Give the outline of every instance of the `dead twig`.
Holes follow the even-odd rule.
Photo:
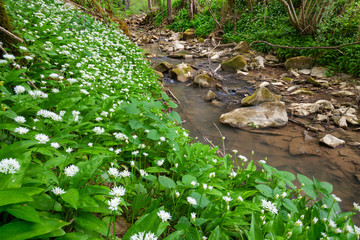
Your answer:
[[[211,141],[204,135],[203,134],[203,139],[214,148],[217,147],[211,142],[213,141]],[[223,157],[226,155],[218,149],[217,152]]]
[[[180,106],[181,103],[177,98],[168,87],[166,90],[176,101]]]
[[[225,150],[225,138],[222,134],[220,130],[215,123],[213,123],[214,125],[217,129],[218,130],[222,140],[223,148],[223,155],[224,157],[226,153]]]
[[[24,42],[23,39],[20,38],[6,29],[0,26],[0,30],[8,35],[13,38],[22,43]]]

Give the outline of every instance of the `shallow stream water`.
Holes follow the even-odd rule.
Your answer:
[[[218,107],[204,101],[203,97],[209,89],[201,89],[197,86],[184,83],[177,82],[171,79],[165,73],[165,85],[170,88],[172,92],[180,102],[177,111],[184,121],[183,126],[190,131],[191,137],[198,137],[198,140],[205,143],[204,136],[211,141],[215,145],[220,146],[220,150],[224,150],[221,141],[221,135],[225,136],[225,153],[232,153],[232,150],[238,150],[238,154],[243,155],[250,159],[252,150],[254,153],[254,160],[259,160],[267,158],[268,164],[278,169],[291,172],[295,175],[299,173],[307,176],[310,178],[314,177],[319,180],[330,182],[334,188],[333,192],[343,200],[340,204],[343,211],[352,211],[353,202],[360,202],[358,193],[360,186],[355,177],[344,169],[337,166],[343,161],[351,161],[351,156],[346,157],[339,155],[339,151],[318,145],[319,150],[324,152],[321,157],[307,154],[301,155],[292,155],[289,150],[292,139],[304,139],[303,131],[304,127],[289,123],[284,128],[270,129],[247,129],[245,130],[231,127],[220,123],[219,119],[220,115],[229,111],[224,107]],[[209,70],[209,64],[207,59],[175,59],[169,58],[163,53],[161,53],[156,45],[149,45],[142,48],[147,52],[158,56],[150,59],[157,62],[166,61],[173,64],[177,64],[185,62],[205,70]],[[227,86],[235,84],[237,88],[249,89],[249,92],[253,91],[251,85],[245,81],[239,81],[239,77],[232,74],[219,71],[218,73],[224,77],[227,81]],[[353,222],[360,224],[360,217],[357,215]],[[214,70],[219,63],[211,63],[210,66]],[[300,143],[298,147],[303,147]]]

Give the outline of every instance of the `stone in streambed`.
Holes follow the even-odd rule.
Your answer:
[[[234,127],[241,128],[249,126],[249,124],[262,128],[273,127],[280,127],[284,126],[288,122],[288,118],[284,102],[276,101],[278,102],[265,102],[260,104],[256,106],[239,108],[232,111],[228,113],[222,114],[220,118],[220,122]]]
[[[309,57],[301,56],[297,56],[299,57],[295,57],[287,59],[285,63],[285,67],[288,69],[307,69],[311,68],[313,61],[313,59]]]
[[[170,72],[172,78],[176,80],[181,82],[185,82],[191,78],[194,75],[195,71],[189,64],[182,63],[175,66]]]
[[[160,63],[154,67],[155,70],[161,72],[165,72],[169,70],[175,66],[165,61],[164,61]]]
[[[187,29],[186,31],[182,33],[182,38],[183,40],[187,40],[194,39],[195,37],[195,29]]]
[[[233,57],[229,60],[222,62],[221,65],[222,70],[227,71],[231,71],[235,72],[238,70],[244,70],[245,67],[247,63],[245,57],[241,55]]]
[[[200,74],[195,77],[194,82],[195,83],[201,87],[209,88],[211,87],[215,87],[216,85],[216,80],[212,78],[205,74]]]
[[[340,147],[345,145],[345,141],[335,137],[330,134],[325,135],[321,140],[320,138],[320,142],[328,146],[333,148]]]
[[[314,78],[310,76],[310,77],[307,78],[307,82],[313,85],[313,86],[320,87],[321,87],[321,83],[320,83],[314,79]]]
[[[320,78],[324,78],[326,77],[326,73],[327,69],[323,67],[313,67],[311,70],[311,76],[313,77]]]
[[[234,52],[237,54],[241,54],[248,53],[250,52],[250,48],[245,41],[242,41],[236,45],[234,49]]]
[[[209,90],[204,97],[204,100],[208,102],[210,102],[215,99],[217,98],[217,96],[213,91]]]
[[[274,94],[269,91],[266,87],[259,87],[251,96],[245,97],[246,98],[242,99],[241,104],[244,106],[254,106],[264,102],[273,102],[280,101],[282,97],[279,95]]]

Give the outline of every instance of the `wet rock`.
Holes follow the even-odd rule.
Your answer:
[[[232,111],[228,113],[222,114],[220,118],[220,122],[234,127],[241,128],[249,126],[249,124],[262,128],[271,127],[281,127],[285,125],[288,121],[288,117],[286,112],[285,103],[279,101],[277,102],[265,102],[260,104],[256,106],[239,108]]]
[[[301,73],[299,74],[310,75],[311,71],[310,69],[302,69],[297,72]]]
[[[182,39],[185,40],[189,40],[195,38],[195,29],[187,29],[186,31],[182,33]]]
[[[319,122],[328,121],[329,121],[329,116],[322,114],[317,114],[316,119],[315,120]]]
[[[315,94],[315,93],[307,89],[299,89],[295,91],[290,94],[291,95],[296,95],[300,94],[311,95]]]
[[[295,57],[287,59],[285,63],[285,67],[288,69],[307,69],[311,68],[313,60],[312,58],[303,56],[297,56],[299,57]]]
[[[360,142],[349,142],[348,145],[352,147],[360,147]]]
[[[209,88],[211,87],[215,87],[216,85],[216,80],[212,78],[205,74],[200,74],[195,77],[194,82],[195,83],[201,87]]]
[[[181,35],[180,37],[180,35],[182,34],[178,33],[172,33],[171,38],[170,36],[169,41],[176,41],[180,40]]]
[[[306,141],[303,137],[296,137],[291,140],[289,144],[289,152],[293,155],[303,155],[305,154],[310,155],[314,155],[321,156],[321,151],[318,147],[317,140],[314,138],[309,139],[309,137]]]
[[[314,103],[317,104],[320,106],[320,109],[332,111],[334,110],[334,106],[333,105],[330,101],[324,100],[319,100]]]
[[[270,55],[266,55],[265,58],[266,61],[277,63],[279,62],[279,60],[276,56],[272,55],[268,54]]]
[[[178,41],[174,41],[172,44],[173,50],[176,51],[180,50],[184,50],[185,46]]]
[[[237,54],[242,54],[247,53],[251,50],[250,49],[246,42],[244,41],[240,41],[242,42],[238,43],[234,49],[234,52]]]
[[[189,64],[182,63],[180,64],[179,64],[170,71],[171,77],[178,81],[183,82],[187,81],[188,80],[194,75],[195,71]]]
[[[321,85],[321,83],[320,83],[310,76],[310,77],[307,78],[307,82],[315,86],[320,87]]]
[[[345,145],[345,141],[335,137],[330,134],[325,135],[322,139],[321,137],[320,142],[328,146],[333,148],[340,147]]]
[[[266,81],[262,82],[259,86],[260,87],[265,87],[269,85],[270,85],[270,83]]]
[[[254,106],[264,102],[276,102],[281,100],[282,96],[271,93],[271,91],[265,87],[259,87],[251,96],[245,97],[246,98],[242,99],[241,104],[244,106]]]
[[[213,91],[209,90],[204,97],[204,100],[208,102],[209,102],[217,98],[217,96]]]
[[[256,69],[265,69],[264,60],[265,59],[261,56],[257,56],[254,58],[256,61]]]
[[[325,78],[326,76],[326,74],[325,74],[327,70],[326,68],[322,67],[313,67],[311,70],[311,75],[312,77],[321,78]]]
[[[307,116],[318,111],[320,107],[318,104],[314,103],[291,103],[288,107],[292,114],[296,116]]]
[[[162,72],[158,71],[155,70],[155,72],[161,79],[165,77],[164,76]]]
[[[161,72],[165,72],[169,70],[174,67],[174,65],[169,63],[165,61],[164,61],[160,63],[154,67],[155,70]]]
[[[168,55],[169,58],[178,59],[185,59],[185,56],[187,55],[180,53],[176,53]]]
[[[229,60],[222,62],[221,65],[222,70],[227,71],[232,71],[236,72],[238,70],[244,70],[245,66],[246,66],[247,62],[244,56],[240,55],[235,57],[234,57]]]
[[[210,56],[210,60],[213,62],[217,62],[220,61],[220,57],[219,53],[215,53],[211,58]]]
[[[296,78],[300,76],[300,74],[296,71],[294,69],[290,69],[289,71],[289,75],[292,76],[294,76]]]
[[[290,87],[286,90],[289,92],[291,92],[295,90],[301,86],[299,86],[295,85]]]
[[[350,91],[344,90],[340,91],[339,91],[331,93],[331,95],[339,97],[348,97],[355,96],[356,94]]]
[[[222,102],[215,99],[216,100],[212,100],[211,103],[211,105],[218,107],[223,107],[224,104]]]

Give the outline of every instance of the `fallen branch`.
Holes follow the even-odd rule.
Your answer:
[[[23,43],[23,40],[17,36],[6,29],[0,26],[0,30],[8,35],[13,38],[22,43]]]
[[[278,48],[295,49],[301,50],[302,49],[334,49],[338,51],[343,54],[344,53],[337,48],[339,48],[347,46],[360,44],[360,41],[356,42],[349,43],[336,46],[327,46],[309,47],[295,47],[289,46],[275,45],[270,43],[266,41],[262,41],[258,40],[260,41],[254,41],[249,44],[249,47],[252,47],[253,44],[260,43],[264,43],[270,46]]]
[[[220,130],[215,123],[213,123],[219,132],[220,135],[222,140],[223,148],[223,155],[224,157],[226,153],[225,150],[225,138],[222,134]]]

